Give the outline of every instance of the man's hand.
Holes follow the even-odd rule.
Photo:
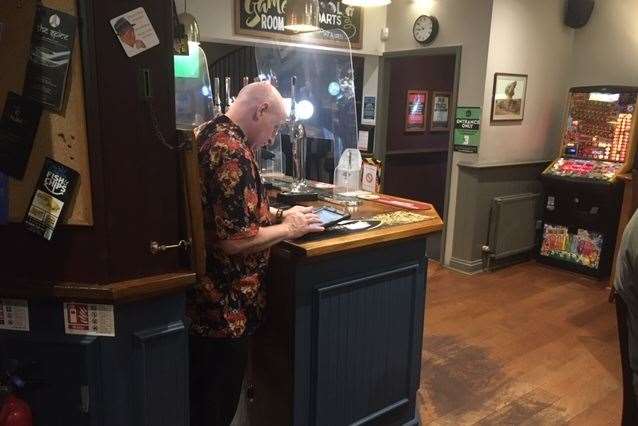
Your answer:
[[[315,233],[324,231],[324,229],[321,225],[321,220],[316,214],[312,213],[313,209],[309,207],[296,206],[284,212],[283,222],[288,228],[289,234],[288,238],[293,239],[299,238],[309,233]]]
[[[282,218],[282,219],[286,219],[287,215],[292,214],[296,212],[299,212],[305,214],[314,212],[312,207],[308,207],[297,205],[293,207],[289,209],[283,211]]]
[[[261,226],[256,236],[250,238],[221,240],[217,243],[222,250],[227,254],[233,256],[235,255],[255,253],[269,248],[283,240],[288,239],[295,239],[312,232],[321,232],[325,229],[321,226],[321,221],[317,215],[313,213],[313,207],[294,206],[293,208],[286,210],[282,216],[282,224],[262,227]]]

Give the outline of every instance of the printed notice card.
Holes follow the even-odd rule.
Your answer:
[[[32,34],[29,61],[27,65],[23,95],[37,101],[47,108],[55,112],[62,112],[68,73],[74,43],[77,21],[74,16],[39,5],[36,10],[36,16]]]
[[[17,179],[22,179],[24,175],[41,116],[41,108],[39,104],[10,91],[7,97],[2,115],[0,119],[0,171]]]
[[[469,153],[478,153],[480,141],[480,129],[481,107],[457,107],[454,134],[454,151]]]
[[[0,299],[0,329],[19,331],[30,331],[29,320],[29,315],[28,304],[26,300],[14,299]]]
[[[24,222],[26,228],[48,240],[51,240],[56,226],[60,218],[64,212],[73,192],[79,174],[74,170],[47,157],[29,208],[25,217]]]
[[[159,39],[144,9],[140,7],[115,18],[110,21],[111,25],[128,57],[132,57],[160,44]]]

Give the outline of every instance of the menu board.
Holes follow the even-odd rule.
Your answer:
[[[285,29],[286,23],[286,13],[288,9],[305,4],[306,0],[235,0],[235,34],[263,37],[287,41],[299,41],[323,45],[346,47],[350,44],[353,49],[362,49],[363,14],[361,8],[343,4],[341,0],[319,0],[319,26],[323,32],[304,34],[302,41],[298,35]]]

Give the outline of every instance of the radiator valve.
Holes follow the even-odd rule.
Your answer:
[[[487,245],[483,245],[481,249],[482,249],[482,252],[486,253],[490,253],[491,251],[490,247]]]

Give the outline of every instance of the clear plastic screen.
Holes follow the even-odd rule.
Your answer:
[[[208,65],[205,53],[197,43],[189,42],[189,56],[174,56],[175,90],[176,116],[176,128],[184,130],[193,128],[213,118],[213,96],[208,69]]]
[[[342,30],[330,30],[299,36],[302,43],[305,38],[318,38],[337,40],[347,46],[339,51],[330,51],[313,48],[286,45],[279,43],[266,46],[257,46],[255,50],[256,61],[260,80],[268,80],[276,86],[286,101],[286,106],[289,112],[292,98],[291,77],[296,76],[295,92],[297,120],[304,124],[307,138],[306,147],[306,177],[313,180],[328,182],[333,180],[333,172],[344,149],[357,147],[357,118],[352,60],[348,38]],[[286,147],[289,136],[287,125],[282,128],[278,142],[268,149],[279,155],[283,147],[283,160],[285,172],[290,175],[289,158],[290,154]]]

